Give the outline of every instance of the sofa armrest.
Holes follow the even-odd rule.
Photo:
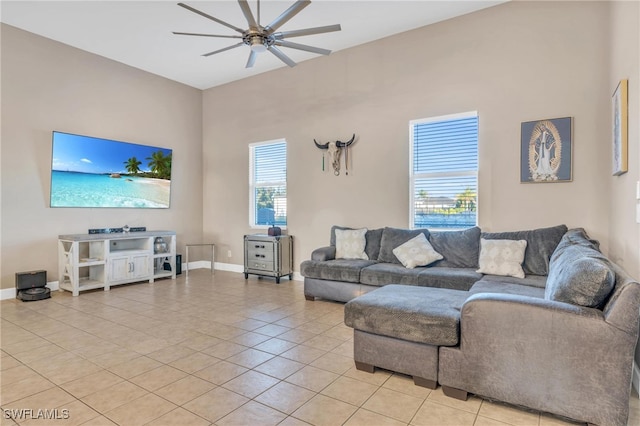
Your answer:
[[[533,315],[537,322],[548,318],[551,314],[560,315],[568,315],[573,318],[575,316],[600,320],[603,321],[604,317],[602,311],[592,308],[588,308],[576,305],[548,300],[537,297],[503,293],[476,293],[468,298],[462,308],[461,315],[470,314],[483,313],[487,315],[501,317],[509,317],[509,320],[519,321],[519,316],[529,314]]]
[[[601,345],[607,342],[621,344],[620,338],[630,343],[636,337],[612,326],[605,321],[603,312],[597,309],[585,307],[533,297],[511,294],[479,293],[469,297],[461,308],[461,348],[475,339],[474,345],[490,341],[512,347],[517,341],[523,351],[527,346],[533,353],[544,351],[544,346],[557,347],[573,348],[581,353],[591,344]]]
[[[336,250],[335,246],[327,246],[323,247],[313,250],[311,256],[311,260],[318,261],[324,261],[331,260],[335,259],[335,254]]]

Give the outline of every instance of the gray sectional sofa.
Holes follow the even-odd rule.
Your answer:
[[[425,233],[430,243],[444,258],[426,267],[407,269],[389,256],[393,249],[419,232],[388,228],[366,232],[366,249],[368,260],[335,259],[334,226],[330,246],[313,251],[312,259],[302,264],[301,271],[305,277],[305,296],[345,301],[345,323],[354,329],[354,360],[358,369],[371,372],[379,367],[413,376],[415,384],[433,388],[439,383],[448,396],[465,399],[469,393],[593,424],[622,426],[627,423],[634,350],[638,339],[640,299],[640,284],[602,254],[596,241],[591,240],[584,230],[558,227],[505,233],[483,233],[477,228],[449,233]],[[523,240],[528,243],[522,264],[525,278],[477,273],[481,239]]]
[[[369,259],[336,259],[336,230],[351,229],[334,225],[331,229],[330,245],[313,251],[310,259],[301,263],[300,269],[304,279],[304,295],[309,300],[314,300],[315,297],[345,302],[387,284],[398,284],[464,290],[468,290],[477,282],[483,279],[483,274],[477,272],[481,238],[488,239],[501,239],[524,240],[528,241],[523,267],[526,277],[516,282],[538,287],[544,287],[551,255],[567,230],[565,225],[533,230],[502,233],[482,233],[479,227],[475,227],[461,231],[430,232],[426,230],[413,230],[389,228],[370,230],[366,232],[366,253]],[[435,250],[442,254],[444,258],[427,267],[405,268],[393,253],[393,249],[422,232]]]

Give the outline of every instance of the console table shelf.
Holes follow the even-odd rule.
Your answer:
[[[147,231],[143,232],[108,234],[80,234],[60,235],[58,240],[59,284],[60,289],[72,292],[73,296],[78,296],[80,291],[102,288],[107,291],[111,286],[133,282],[146,281],[152,283],[156,279],[170,277],[176,279],[176,233],[172,231]],[[155,243],[157,238],[162,238],[167,251],[159,251]]]

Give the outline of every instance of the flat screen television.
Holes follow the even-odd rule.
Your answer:
[[[50,207],[125,208],[169,208],[170,202],[172,150],[168,149],[54,131],[52,137],[52,157],[50,203]]]

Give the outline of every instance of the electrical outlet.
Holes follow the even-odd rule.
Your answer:
[[[232,257],[232,253],[231,250],[228,250],[227,253],[227,257],[231,258]]]

